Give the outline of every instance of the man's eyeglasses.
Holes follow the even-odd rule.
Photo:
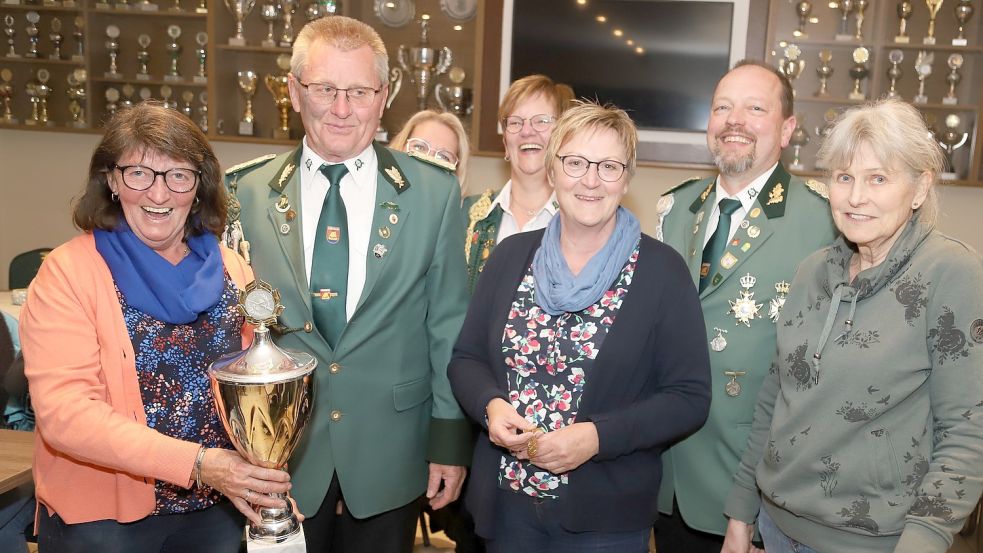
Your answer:
[[[339,92],[344,92],[348,102],[357,107],[367,107],[372,103],[376,95],[381,92],[382,87],[375,89],[368,87],[364,87],[338,88],[325,83],[304,83],[297,79],[298,84],[307,90],[309,97],[316,103],[324,105],[331,105],[336,99]]]
[[[123,184],[134,191],[143,191],[150,188],[157,176],[161,176],[167,188],[174,193],[185,193],[193,190],[201,176],[201,172],[196,170],[184,168],[174,168],[162,172],[144,166],[136,165],[122,166],[114,165],[114,169],[119,170],[122,176]]]
[[[528,118],[524,118],[517,116],[511,116],[505,117],[502,121],[503,128],[509,133],[514,134],[521,132],[525,121],[529,121],[531,128],[538,132],[543,132],[549,130],[554,124],[556,119],[554,116],[545,114],[537,114]]]
[[[438,160],[446,162],[456,167],[459,161],[458,157],[450,151],[442,149],[436,149],[425,140],[421,138],[411,138],[406,142],[405,151],[409,153],[415,153],[434,158]]]
[[[581,156],[576,155],[558,156],[558,158],[561,162],[564,173],[573,178],[580,178],[587,174],[591,165],[596,165],[598,176],[601,180],[608,182],[616,182],[622,177],[627,165],[615,160],[611,160],[591,161]]]

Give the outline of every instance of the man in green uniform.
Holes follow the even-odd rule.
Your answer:
[[[711,357],[713,397],[709,417],[703,428],[671,448],[663,456],[664,470],[658,508],[664,514],[655,525],[658,551],[687,553],[720,552],[727,521],[721,510],[749,435],[758,389],[775,356],[776,324],[782,324],[781,307],[798,263],[809,254],[832,241],[834,232],[823,184],[791,177],[780,162],[781,150],[787,146],[796,123],[792,103],[792,89],[787,79],[773,68],[760,62],[742,61],[723,77],[715,90],[707,132],[707,142],[720,174],[715,178],[688,180],[660,197],[658,237],[679,251],[688,263],[695,284],[699,287]]]
[[[420,496],[425,493],[434,509],[457,498],[470,456],[470,429],[453,396],[445,372],[466,309],[467,297],[459,186],[453,174],[372,143],[388,96],[386,48],[376,32],[363,23],[338,15],[309,23],[298,35],[292,56],[289,90],[294,110],[300,114],[307,135],[295,150],[278,156],[267,156],[228,170],[227,185],[236,194],[226,241],[249,255],[256,275],[278,288],[285,308],[278,327],[280,346],[313,352],[318,359],[316,405],[302,443],[290,462],[294,496],[307,519],[304,524],[308,551],[384,553],[412,551]]]

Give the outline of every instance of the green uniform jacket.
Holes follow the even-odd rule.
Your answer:
[[[468,276],[468,290],[472,294],[478,278],[491,252],[496,245],[497,237],[504,211],[500,205],[495,205],[493,210],[491,206],[499,192],[488,188],[482,193],[466,197],[463,201],[462,212],[466,230],[465,245],[465,252]]]
[[[379,168],[376,205],[368,251],[365,286],[355,311],[332,350],[312,324],[312,299],[306,275],[301,220],[299,162],[302,148],[229,170],[225,183],[236,193],[241,211],[239,217],[255,274],[278,289],[285,309],[279,320],[279,346],[309,352],[317,356],[315,408],[301,443],[289,462],[294,495],[302,512],[312,517],[323,501],[333,474],[337,473],[346,504],[355,517],[364,518],[408,504],[426,491],[428,461],[465,466],[470,460],[470,431],[450,388],[445,372],[467,308],[467,293],[461,229],[459,184],[450,173],[376,145]]]
[[[698,431],[663,454],[664,470],[659,499],[659,511],[671,514],[674,493],[682,516],[689,527],[723,536],[727,521],[723,513],[723,505],[749,436],[758,391],[774,359],[776,348],[776,326],[769,316],[771,301],[785,298],[776,291],[776,283],[791,282],[797,266],[806,256],[832,242],[834,231],[823,183],[793,179],[780,163],[759,193],[753,208],[727,245],[719,272],[711,277],[711,284],[700,294],[708,340],[718,335],[714,328],[725,330],[726,347],[721,351],[710,349],[712,402],[707,423]],[[714,178],[685,182],[661,198],[659,205],[661,238],[682,254],[689,267],[694,283],[698,285],[704,238],[711,212],[716,203]],[[728,311],[744,290],[753,294],[752,301],[761,308],[748,327]],[[741,389],[736,396],[729,395],[724,387],[733,379],[724,372],[746,373],[735,377]],[[755,279],[753,287],[745,288],[741,280],[747,274]]]

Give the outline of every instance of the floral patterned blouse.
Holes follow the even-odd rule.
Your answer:
[[[545,432],[556,430],[575,423],[582,393],[587,382],[586,378],[629,289],[639,254],[637,245],[628,261],[612,285],[597,302],[580,311],[552,316],[541,310],[534,300],[536,285],[531,266],[527,269],[517,289],[504,330],[502,348],[507,368],[508,394],[511,405],[530,422]],[[538,498],[557,499],[568,480],[568,474],[557,475],[506,453],[500,458],[499,487]]]
[[[206,370],[222,354],[241,350],[241,330],[244,320],[236,310],[238,291],[227,273],[223,293],[218,303],[191,323],[178,325],[163,322],[127,304],[117,286],[117,295],[123,310],[123,315],[134,350],[139,383],[148,427],[168,436],[213,447],[232,449],[231,444],[217,414]],[[222,500],[222,496],[210,487],[188,489],[157,479],[155,486],[155,515],[191,512],[204,509]]]

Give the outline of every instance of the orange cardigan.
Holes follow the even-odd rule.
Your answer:
[[[28,297],[20,316],[20,333],[26,372],[37,420],[33,474],[38,501],[70,524],[100,520],[133,521],[149,516],[155,506],[154,483],[158,479],[189,488],[199,444],[168,437],[148,428],[139,388],[134,353],[109,268],[96,249],[93,234],[87,233],[71,240],[50,253],[30,287]],[[240,289],[253,278],[251,269],[239,255],[223,248],[223,260],[228,274]],[[248,328],[243,327],[243,347],[248,344]]]

